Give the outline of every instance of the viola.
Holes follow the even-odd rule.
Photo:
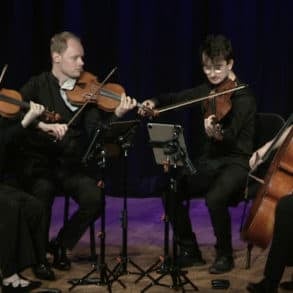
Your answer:
[[[104,82],[100,83],[94,75],[90,73],[85,71],[81,75],[77,81],[73,90],[67,91],[67,95],[70,102],[77,105],[83,105],[89,103],[93,103],[97,105],[97,107],[107,112],[114,112],[116,108],[120,103],[121,99],[121,94],[125,92],[124,88],[120,84],[114,83],[106,83]],[[143,106],[142,104],[138,103],[137,107],[143,107],[145,111],[147,111],[153,114],[152,110]]]
[[[20,93],[14,90],[2,88],[0,91],[0,115],[9,118],[15,117],[20,111],[22,109],[27,109],[31,108],[29,103],[22,100],[22,97]],[[42,114],[41,115],[46,122],[56,122],[61,120],[61,116],[57,113],[48,111],[49,110],[44,110]]]

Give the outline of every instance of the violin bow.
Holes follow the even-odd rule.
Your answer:
[[[189,105],[205,100],[209,99],[225,94],[237,91],[242,89],[248,86],[249,85],[242,85],[234,88],[211,94],[210,95],[199,98],[194,98],[187,100],[184,102],[175,103],[175,104],[159,108],[160,109],[155,110],[156,113],[162,113],[171,110],[183,107]]]
[[[258,158],[258,160],[261,160],[261,164],[265,162],[269,157],[276,143],[277,143],[281,136],[290,124],[292,124],[293,118],[293,114],[290,115],[290,116],[279,131],[272,141],[272,142],[269,147],[263,155],[263,156]],[[256,166],[249,171],[248,176],[260,183],[263,184],[264,184],[264,180],[258,177],[253,175],[252,173],[256,171],[260,164],[257,164]]]
[[[270,146],[262,157],[262,159],[261,157],[262,162],[266,161],[270,155],[273,149],[273,148],[278,141],[285,130],[291,123],[292,125],[293,118],[293,114],[290,115],[290,116],[282,127],[277,134],[273,140]]]
[[[1,83],[6,71],[8,67],[8,64],[5,64],[2,70],[0,77],[0,83]]]

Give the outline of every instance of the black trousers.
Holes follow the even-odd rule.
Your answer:
[[[30,193],[37,197],[43,204],[45,212],[44,213],[46,224],[46,232],[44,236],[45,241],[48,243],[49,231],[51,216],[51,212],[53,201],[56,195],[63,194],[70,196],[78,203],[79,207],[74,213],[65,226],[60,231],[58,235],[58,239],[65,248],[72,249],[82,236],[90,224],[99,217],[103,208],[103,203],[101,195],[101,191],[97,184],[96,180],[82,173],[72,170],[73,175],[66,171],[66,177],[63,173],[59,176],[53,176],[35,177],[30,183],[25,185],[29,188]]]
[[[42,205],[36,198],[15,188],[0,184],[0,233],[1,237],[0,244],[0,261],[2,273],[4,278],[21,271],[23,269],[36,263],[43,263],[45,260],[45,245],[43,237],[45,228]]]
[[[277,205],[275,213],[275,221],[274,228],[273,237],[264,272],[265,276],[272,280],[279,282],[281,280],[285,267],[293,265],[293,227],[292,223],[293,219],[293,197],[291,194],[280,199]]]
[[[185,203],[185,200],[195,196],[204,197],[208,208],[214,232],[217,241],[216,246],[218,254],[232,255],[231,222],[229,210],[229,206],[231,203],[239,200],[239,195],[242,194],[245,187],[247,175],[247,170],[240,165],[232,164],[227,164],[214,167],[203,166],[199,166],[198,171],[195,175],[182,175],[181,173],[175,176],[177,179],[177,191],[166,199],[168,202],[167,213],[174,228],[175,235],[178,240],[179,245],[187,248],[196,245],[196,239],[193,234],[188,207]]]

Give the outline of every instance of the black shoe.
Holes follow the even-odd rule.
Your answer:
[[[55,280],[55,275],[54,273],[48,264],[37,264],[39,265],[34,265],[32,269],[34,274],[38,279],[47,280]]]
[[[71,263],[66,254],[66,249],[60,245],[58,241],[56,240],[52,240],[50,243],[50,251],[52,252],[54,260],[52,266],[55,268],[59,270],[66,271],[70,270],[71,266]]]
[[[2,285],[2,293],[23,293],[32,292],[30,291],[40,287],[41,286],[41,282],[39,281],[34,281],[28,280],[29,282],[28,286],[22,287],[23,286],[13,287],[12,284],[7,285],[9,286]]]
[[[55,288],[39,288],[37,292],[36,290],[36,293],[60,293],[63,292],[59,289]]]
[[[179,256],[177,258],[177,264],[179,268],[182,268],[194,266],[196,267],[205,265],[206,263],[206,262],[202,257],[200,251],[193,252],[181,249]]]
[[[284,290],[293,291],[293,281],[285,281],[280,284],[280,288]]]
[[[253,293],[276,293],[278,292],[278,288],[277,284],[275,284],[266,279],[264,279],[258,283],[249,283],[246,289],[250,292]]]
[[[172,270],[174,266],[173,261],[173,259],[169,256],[167,257],[163,257],[163,262],[155,269],[156,273],[161,274],[167,273],[171,271],[169,270]]]
[[[212,274],[220,274],[231,271],[234,267],[234,261],[232,256],[228,256],[222,255],[223,256],[218,256],[212,265],[209,269],[209,272]]]

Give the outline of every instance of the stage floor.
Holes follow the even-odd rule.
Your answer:
[[[206,292],[215,292],[211,287],[211,279],[226,279],[230,281],[230,288],[226,290],[216,290],[216,292],[244,292],[248,282],[253,282],[261,280],[267,254],[267,250],[264,251],[258,248],[254,248],[252,254],[251,269],[245,269],[246,255],[246,244],[240,238],[239,230],[243,206],[241,203],[237,208],[231,208],[232,220],[234,253],[235,259],[235,269],[228,273],[219,275],[212,275],[208,273],[208,269],[214,258],[214,246],[215,240],[207,211],[203,200],[197,199],[191,201],[190,213],[191,213],[194,231],[196,232],[202,253],[207,262],[205,266],[198,268],[189,268],[186,276],[198,287],[199,291]],[[161,219],[163,212],[160,198],[131,198],[127,200],[128,210],[128,258],[141,268],[146,269],[158,260],[163,253],[163,247],[164,225]],[[121,250],[122,241],[121,214],[123,203],[123,198],[106,196],[106,263],[111,270],[117,263],[117,258]],[[92,270],[91,262],[85,260],[89,254],[89,233],[86,233],[71,254],[72,268],[69,273],[55,270],[57,278],[55,282],[43,282],[43,287],[58,288],[67,293],[70,286],[67,281],[72,278],[80,278]],[[134,282],[138,276],[133,274],[128,274],[118,278],[126,286],[125,290],[117,281],[112,284],[112,292],[140,292],[152,281],[147,277],[143,277],[136,285]],[[62,223],[63,219],[63,198],[57,198],[54,204],[52,225],[50,233],[55,236]],[[107,292],[107,286],[88,285],[75,287],[71,292]],[[170,292],[172,289],[154,285],[146,292]],[[287,268],[283,280],[291,279],[292,268]],[[162,279],[162,283],[172,286],[172,280],[167,276]],[[127,267],[129,272],[139,272],[132,264],[128,262]],[[100,222],[99,219],[96,223],[96,233],[100,232]],[[191,286],[187,284],[184,287],[188,293],[193,291]],[[29,269],[24,272],[27,277],[33,277]],[[99,273],[95,271],[90,277],[99,278]],[[76,208],[75,204],[71,202],[71,213]],[[98,253],[100,248],[98,236],[96,248]],[[156,272],[150,274],[155,278],[159,276]]]

